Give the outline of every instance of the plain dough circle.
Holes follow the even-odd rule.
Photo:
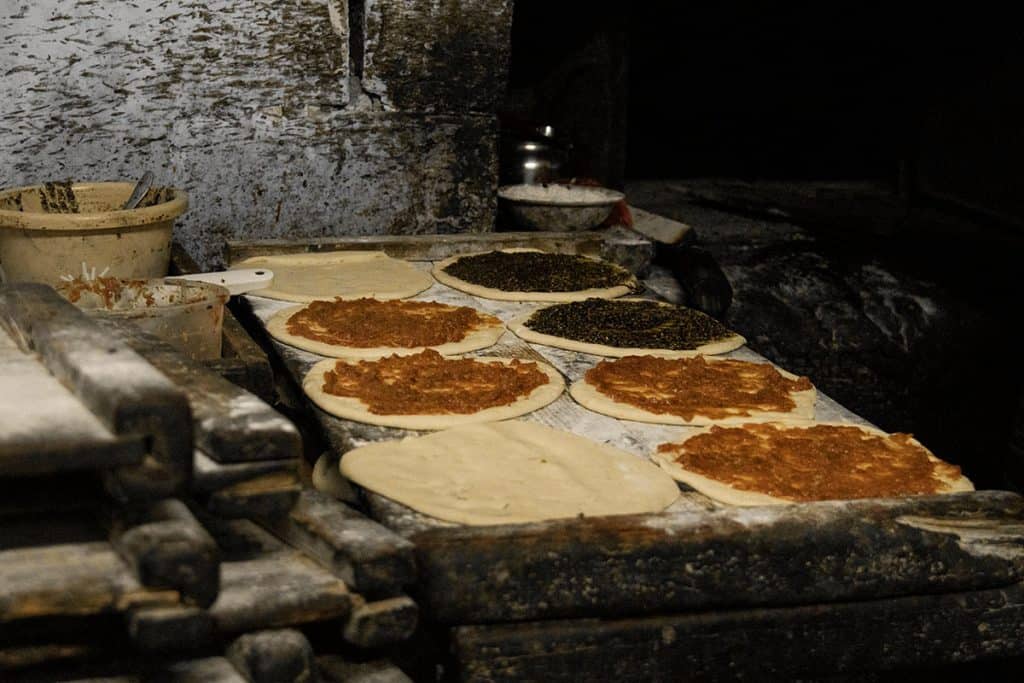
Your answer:
[[[526,321],[535,313],[548,307],[540,307],[515,316],[507,322],[508,329],[522,339],[528,342],[594,355],[612,357],[620,357],[632,355],[655,355],[667,358],[692,357],[698,355],[714,355],[726,353],[738,349],[746,343],[746,339],[735,332],[729,337],[704,344],[694,349],[682,350],[647,348],[616,347],[607,345],[580,341],[537,332],[526,326]],[[642,299],[626,298],[619,301],[640,301],[673,307],[669,304]]]
[[[472,525],[527,523],[549,519],[661,512],[681,495],[675,481],[648,461],[610,446],[532,422],[508,421],[464,426],[423,436],[365,446],[346,453],[341,460],[341,473],[359,485],[432,517]]]
[[[336,251],[334,252],[288,254],[249,258],[231,265],[232,269],[249,268],[265,268],[274,272],[274,278],[269,288],[251,292],[252,295],[288,301],[305,302],[334,298],[351,299],[370,297],[382,300],[408,298],[428,289],[433,283],[431,276],[408,262],[392,258],[379,251]]]
[[[797,504],[798,502],[762,493],[742,490],[684,468],[673,459],[659,452],[654,452],[651,458],[676,480],[686,484],[708,497],[721,502],[738,506],[783,505]],[[797,422],[791,423],[779,422],[775,425],[780,429],[789,428],[808,428],[820,425],[855,427],[867,433],[878,435],[888,435],[884,431],[871,427],[858,424],[834,422]],[[965,476],[954,480],[942,479],[947,487],[939,493],[950,493],[975,490],[973,484]],[[712,427],[708,426],[683,439],[680,443],[708,432]],[[930,460],[938,460],[929,451]],[[920,445],[915,439],[911,439],[913,443]]]
[[[290,333],[287,328],[287,320],[305,306],[300,305],[279,310],[266,323],[266,330],[273,338],[287,345],[321,355],[336,358],[363,359],[376,359],[391,355],[410,355],[422,352],[428,348],[433,349],[444,355],[454,355],[483,349],[494,345],[505,331],[504,325],[497,317],[478,311],[481,315],[493,320],[492,324],[473,329],[460,341],[425,347],[357,347],[329,344]]]
[[[561,395],[565,387],[564,380],[557,370],[543,362],[532,361],[548,377],[548,382],[536,388],[529,394],[508,405],[491,407],[471,414],[411,414],[383,415],[370,412],[364,403],[357,398],[332,395],[323,391],[324,377],[326,372],[333,369],[337,360],[329,359],[315,364],[303,379],[303,389],[308,397],[323,410],[337,417],[370,424],[415,430],[437,430],[465,424],[504,420],[526,414],[551,403]],[[498,358],[480,357],[471,359],[478,362],[511,364],[512,358]]]
[[[432,272],[435,279],[445,285],[472,295],[488,299],[512,301],[563,302],[580,301],[589,298],[616,298],[635,291],[638,285],[634,276],[624,269],[614,264],[602,262],[620,270],[629,277],[628,284],[611,287],[563,292],[525,292],[507,291],[483,286],[467,282],[447,273],[443,269],[462,258],[480,255],[488,252],[479,252],[471,254],[460,254],[438,262],[434,266]],[[496,250],[508,253],[534,252],[546,253],[536,249],[511,248]]]
[[[570,394],[579,404],[592,411],[622,419],[661,424],[692,426],[719,425],[730,425],[748,423],[773,422],[783,420],[796,422],[813,420],[817,393],[814,388],[789,394],[795,405],[794,409],[788,412],[768,411],[757,411],[750,415],[736,415],[723,418],[711,418],[697,413],[689,420],[678,415],[654,413],[614,399],[600,392],[592,385],[587,382],[585,376],[572,384]],[[775,366],[775,368],[782,376],[791,380],[800,379],[795,375]],[[707,362],[723,362],[724,359],[706,358]],[[747,361],[734,360],[733,362],[760,364]]]

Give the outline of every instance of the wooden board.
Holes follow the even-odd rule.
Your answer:
[[[928,498],[831,502],[773,508],[740,509],[719,504],[683,486],[682,498],[662,514],[548,521],[539,524],[486,527],[457,526],[425,516],[379,495],[365,493],[371,516],[416,544],[419,579],[415,596],[430,619],[449,624],[481,623],[566,617],[639,615],[676,610],[800,604],[1009,586],[1020,580],[1024,559],[1013,544],[1024,538],[1024,501],[1014,494],[986,492]],[[566,394],[554,403],[523,418],[579,434],[646,458],[659,443],[680,439],[696,429],[622,421],[583,409]],[[528,344],[507,332],[496,346],[475,354],[540,358],[554,365],[571,384],[600,359],[595,356]],[[417,433],[344,421],[312,410],[333,449],[339,454],[365,444]],[[532,305],[477,299],[437,284],[416,298],[473,306],[507,320]],[[274,348],[297,384],[320,356],[274,342]],[[865,424],[860,418],[820,393],[815,407],[818,419]],[[286,304],[248,295],[244,299],[257,319],[265,322]],[[764,362],[763,358],[745,347],[727,356]]]
[[[150,455],[139,464],[119,467],[111,473],[109,484],[113,493],[124,498],[141,498],[173,495],[184,488],[191,473],[192,441],[191,414],[186,396],[166,378],[124,344],[114,339],[84,313],[62,298],[50,287],[38,284],[15,284],[0,288],[0,325],[22,349],[36,352],[44,366],[60,382],[114,435],[146,438]]]
[[[451,624],[589,616],[621,616],[755,606],[810,604],[1010,586],[1024,578],[1024,499],[1001,491],[910,499],[875,499],[760,508],[726,508],[710,512],[683,512],[552,521],[538,524],[430,529],[413,534],[420,576],[416,598],[432,619]]]
[[[101,328],[128,345],[185,392],[192,410],[195,446],[215,461],[223,463],[268,460],[297,459],[301,453],[301,439],[295,427],[290,421],[257,397],[180,353],[177,349],[128,321],[107,318],[97,320]]]
[[[416,569],[412,543],[397,535],[344,504],[316,491],[307,490],[302,493],[296,504],[287,515],[262,517],[261,524],[294,547],[301,550],[342,579],[354,590],[375,595],[395,595],[416,581]]]
[[[133,573],[107,542],[87,542],[0,551],[0,623],[31,618],[94,615],[108,613],[121,613],[140,606],[169,606],[178,604],[179,598],[177,591],[146,588],[140,585]]]
[[[272,474],[294,473],[298,464],[295,458],[276,460],[262,460],[234,463],[219,463],[197,449],[194,454],[194,471],[191,489],[194,493],[202,496],[211,494],[231,486]]]
[[[219,589],[220,557],[216,544],[182,501],[175,499],[165,499],[153,504],[112,510],[110,514],[111,540],[115,548],[133,570],[138,581],[147,587],[160,587],[174,589],[179,593],[182,603],[189,605],[209,606],[217,596]]]
[[[403,642],[412,636],[418,624],[419,608],[413,600],[406,596],[398,596],[370,602],[361,599],[357,600],[343,630],[343,635],[346,642],[365,649],[376,648]]]
[[[388,660],[351,661],[336,655],[326,655],[317,658],[317,664],[320,677],[324,683],[413,683],[411,679],[400,669]]]
[[[296,683],[315,680],[317,675],[313,649],[308,641],[302,633],[293,629],[280,629],[276,630],[263,630],[245,634],[236,639],[227,649],[226,657],[242,675],[245,680],[254,683]]]
[[[206,496],[198,497],[208,511],[221,517],[231,519],[286,515],[293,506],[303,488],[294,470],[272,472],[251,478],[228,485]]]
[[[5,387],[0,393],[0,477],[36,475],[85,469],[96,469],[139,463],[145,454],[145,440],[137,435],[115,435],[93,414],[32,355],[20,349],[6,332],[0,327],[0,382]]]
[[[908,667],[928,667],[937,680],[989,680],[983,676],[956,676],[951,664],[1021,656],[1024,645],[1024,586],[1017,584],[1002,589],[799,607],[708,612],[629,619],[586,619],[454,628],[453,643],[460,680],[472,682],[539,680],[567,683],[584,680],[612,680],[622,682],[701,680],[877,680],[864,674],[904,668],[908,680],[924,680],[923,674]],[[1003,670],[1018,676],[1017,666]]]
[[[251,523],[241,520],[213,525],[204,520],[220,546],[223,556],[220,594],[209,610],[217,633],[227,635],[259,629],[300,625],[317,621],[347,617],[351,610],[353,598],[344,582],[299,552],[284,545]]]
[[[646,211],[637,207],[629,206],[633,221],[633,230],[658,243],[673,245],[680,244],[693,239],[694,231],[690,225]]]

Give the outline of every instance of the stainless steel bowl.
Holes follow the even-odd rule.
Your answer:
[[[616,203],[624,199],[624,194],[607,188],[577,185],[545,184],[531,185],[521,184],[501,187],[498,191],[499,198],[505,203],[518,226],[526,229],[542,231],[579,231],[596,227],[608,217]]]

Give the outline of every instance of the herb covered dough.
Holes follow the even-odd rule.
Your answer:
[[[612,298],[625,295],[638,289],[636,278],[628,271],[614,264],[577,255],[550,253],[529,249],[507,249],[475,254],[455,256],[437,263],[433,270],[434,277],[441,283],[472,295],[491,299],[515,301],[575,301],[593,297]]]
[[[720,354],[734,350],[745,344],[745,339],[715,319],[697,310],[656,301],[637,299],[590,299],[543,307],[520,315],[509,321],[508,328],[525,341],[602,356],[653,355],[673,357]]]

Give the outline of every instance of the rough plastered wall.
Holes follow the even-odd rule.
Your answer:
[[[492,228],[495,206],[497,124],[493,111],[506,85],[512,0],[15,0],[0,1],[0,188],[55,180],[132,180],[151,168],[160,182],[188,190],[191,209],[177,224],[176,236],[203,266],[217,265],[224,239],[359,234],[485,231]]]

